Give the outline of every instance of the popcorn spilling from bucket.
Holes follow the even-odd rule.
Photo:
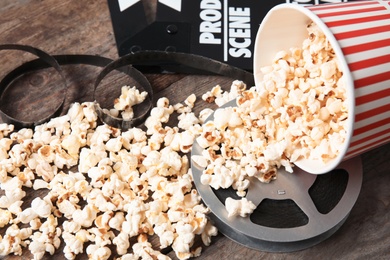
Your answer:
[[[287,51],[283,50],[277,53],[271,65],[261,68],[264,76],[259,85],[243,92],[237,100],[237,107],[220,108],[215,111],[214,120],[204,124],[200,135],[197,139],[198,143],[205,151],[199,156],[192,159],[199,164],[206,166],[201,179],[202,184],[209,185],[215,189],[231,187],[236,190],[238,196],[244,197],[250,183],[249,178],[256,178],[260,181],[267,183],[276,178],[278,169],[282,166],[289,172],[293,172],[293,163],[302,158],[320,160],[326,162],[339,154],[339,150],[346,138],[346,121],[348,114],[346,103],[347,98],[343,75],[332,47],[321,30],[313,22],[307,26],[308,38],[303,41],[301,48],[294,47]],[[228,212],[239,212],[229,209],[230,202],[227,206]]]

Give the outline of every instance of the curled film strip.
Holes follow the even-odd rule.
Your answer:
[[[94,85],[94,94],[95,105],[99,117],[101,121],[113,127],[125,130],[142,123],[152,108],[153,102],[153,89],[150,83],[141,71],[151,71],[200,74],[211,74],[220,75],[242,80],[248,85],[253,85],[254,81],[253,74],[247,71],[202,56],[184,53],[180,53],[157,51],[142,51],[128,54],[115,60],[100,56],[76,54],[68,55],[51,55],[37,48],[26,45],[8,44],[6,45],[0,45],[0,50],[18,50],[31,53],[38,57],[37,59],[24,63],[7,74],[0,82],[0,102],[3,98],[3,95],[12,82],[22,75],[51,67],[55,69],[62,79],[62,86],[59,91],[61,91],[63,98],[61,101],[50,115],[35,121],[23,121],[10,116],[4,108],[0,104],[0,112],[1,118],[4,122],[15,125],[16,128],[30,128],[40,124],[59,114],[62,110],[66,95],[67,84],[66,79],[61,69],[61,65],[83,64],[97,66],[103,68],[97,76]],[[114,70],[127,74],[139,84],[138,88],[145,90],[148,94],[146,107],[131,120],[125,120],[121,118],[110,115],[101,105],[102,97],[97,93],[104,78]]]
[[[26,52],[30,53],[38,57],[39,64],[29,62],[25,63],[8,73],[0,82],[0,116],[3,122],[10,124],[12,124],[17,128],[22,128],[26,127],[29,128],[47,121],[54,116],[60,113],[64,103],[66,95],[66,81],[59,64],[55,58],[43,51],[37,48],[30,46],[24,45],[8,44],[0,45],[0,50],[14,50]],[[52,67],[59,74],[62,79],[62,85],[59,90],[61,92],[63,98],[49,115],[37,121],[26,121],[17,119],[9,114],[9,112],[4,105],[3,99],[4,99],[3,95],[10,85],[20,76],[32,71],[36,71],[47,67]]]

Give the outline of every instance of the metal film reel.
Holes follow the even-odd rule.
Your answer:
[[[203,169],[192,162],[192,171],[195,184],[204,202],[211,210],[210,216],[221,233],[233,240],[247,247],[262,251],[275,252],[290,252],[305,249],[315,245],[326,239],[336,232],[346,220],[359,195],[362,183],[362,163],[359,156],[340,164],[338,168],[328,173],[320,175],[313,175],[294,167],[294,173],[283,172],[280,168],[276,179],[270,183],[262,183],[256,179],[252,181],[247,191],[246,198],[254,203],[257,207],[249,217],[236,217],[228,218],[224,203],[227,197],[239,198],[233,189],[223,189],[215,190],[209,186],[201,184],[200,179]],[[198,155],[202,154],[202,148],[195,142],[192,149],[192,155]]]

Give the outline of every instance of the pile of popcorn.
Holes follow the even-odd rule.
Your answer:
[[[66,115],[55,118],[34,128],[15,131],[13,125],[0,124],[0,227],[4,233],[0,238],[0,255],[21,255],[23,248],[27,248],[35,259],[42,259],[45,254],[53,255],[62,245],[65,259],[74,259],[81,253],[87,254],[89,259],[107,259],[115,255],[117,259],[171,259],[160,251],[165,248],[171,248],[179,260],[201,255],[202,246],[195,242],[201,240],[205,246],[210,245],[212,236],[216,236],[218,231],[208,218],[209,209],[201,203],[201,198],[194,186],[187,154],[200,131],[202,120],[213,112],[206,108],[197,118],[192,110],[197,97],[193,93],[182,103],[171,105],[167,98],[160,98],[145,123],[145,128],[134,128],[124,131],[99,123],[93,102],[73,103]],[[145,98],[145,92],[141,93],[134,88],[125,86],[115,104],[121,104],[114,108],[119,115],[126,110],[126,117],[131,110],[124,103],[134,104]],[[179,116],[179,124],[173,127],[165,125],[173,113]],[[28,202],[26,189],[41,195]],[[158,246],[153,247],[151,241],[157,238]],[[128,100],[129,94],[134,96],[132,100]]]
[[[346,128],[346,119],[348,118],[346,89],[342,72],[336,56],[332,47],[321,30],[312,22],[307,28],[309,37],[303,41],[302,48],[294,47],[287,51],[283,50],[277,53],[271,65],[260,69],[263,74],[263,79],[256,87],[243,91],[236,101],[238,107],[227,107],[219,108],[215,111],[213,120],[205,123],[202,128],[202,132],[197,139],[198,144],[204,149],[201,155],[193,156],[193,161],[204,169],[201,179],[202,184],[209,185],[215,189],[232,187],[242,199],[237,202],[228,197],[225,204],[229,216],[246,216],[252,213],[255,208],[255,204],[244,199],[252,178],[267,183],[276,178],[277,171],[282,165],[288,173],[293,171],[293,163],[300,159],[321,160],[325,163],[338,155],[347,135]],[[213,95],[217,95],[220,90],[216,88],[203,97],[204,100],[212,100]]]

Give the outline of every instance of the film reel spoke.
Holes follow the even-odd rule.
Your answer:
[[[303,212],[307,215],[309,219],[309,223],[312,224],[317,223],[318,219],[320,222],[322,218],[322,215],[317,209],[312,199],[309,195],[308,190],[304,191],[302,191],[299,195],[295,195],[291,197],[291,198]]]
[[[283,187],[286,187],[286,194],[289,199],[293,200],[302,211],[308,216],[309,220],[315,221],[320,213],[317,209],[312,199],[309,194],[309,190],[312,186],[318,176],[306,173],[301,170],[297,169],[292,174],[287,172],[283,172],[279,174],[279,182],[277,185],[281,187],[278,189],[283,189]]]
[[[262,192],[263,189],[265,185],[256,179],[252,178],[251,180],[250,178],[251,183],[248,189],[247,193],[246,198],[250,201],[255,205],[258,206],[263,200],[267,198],[266,193]]]

